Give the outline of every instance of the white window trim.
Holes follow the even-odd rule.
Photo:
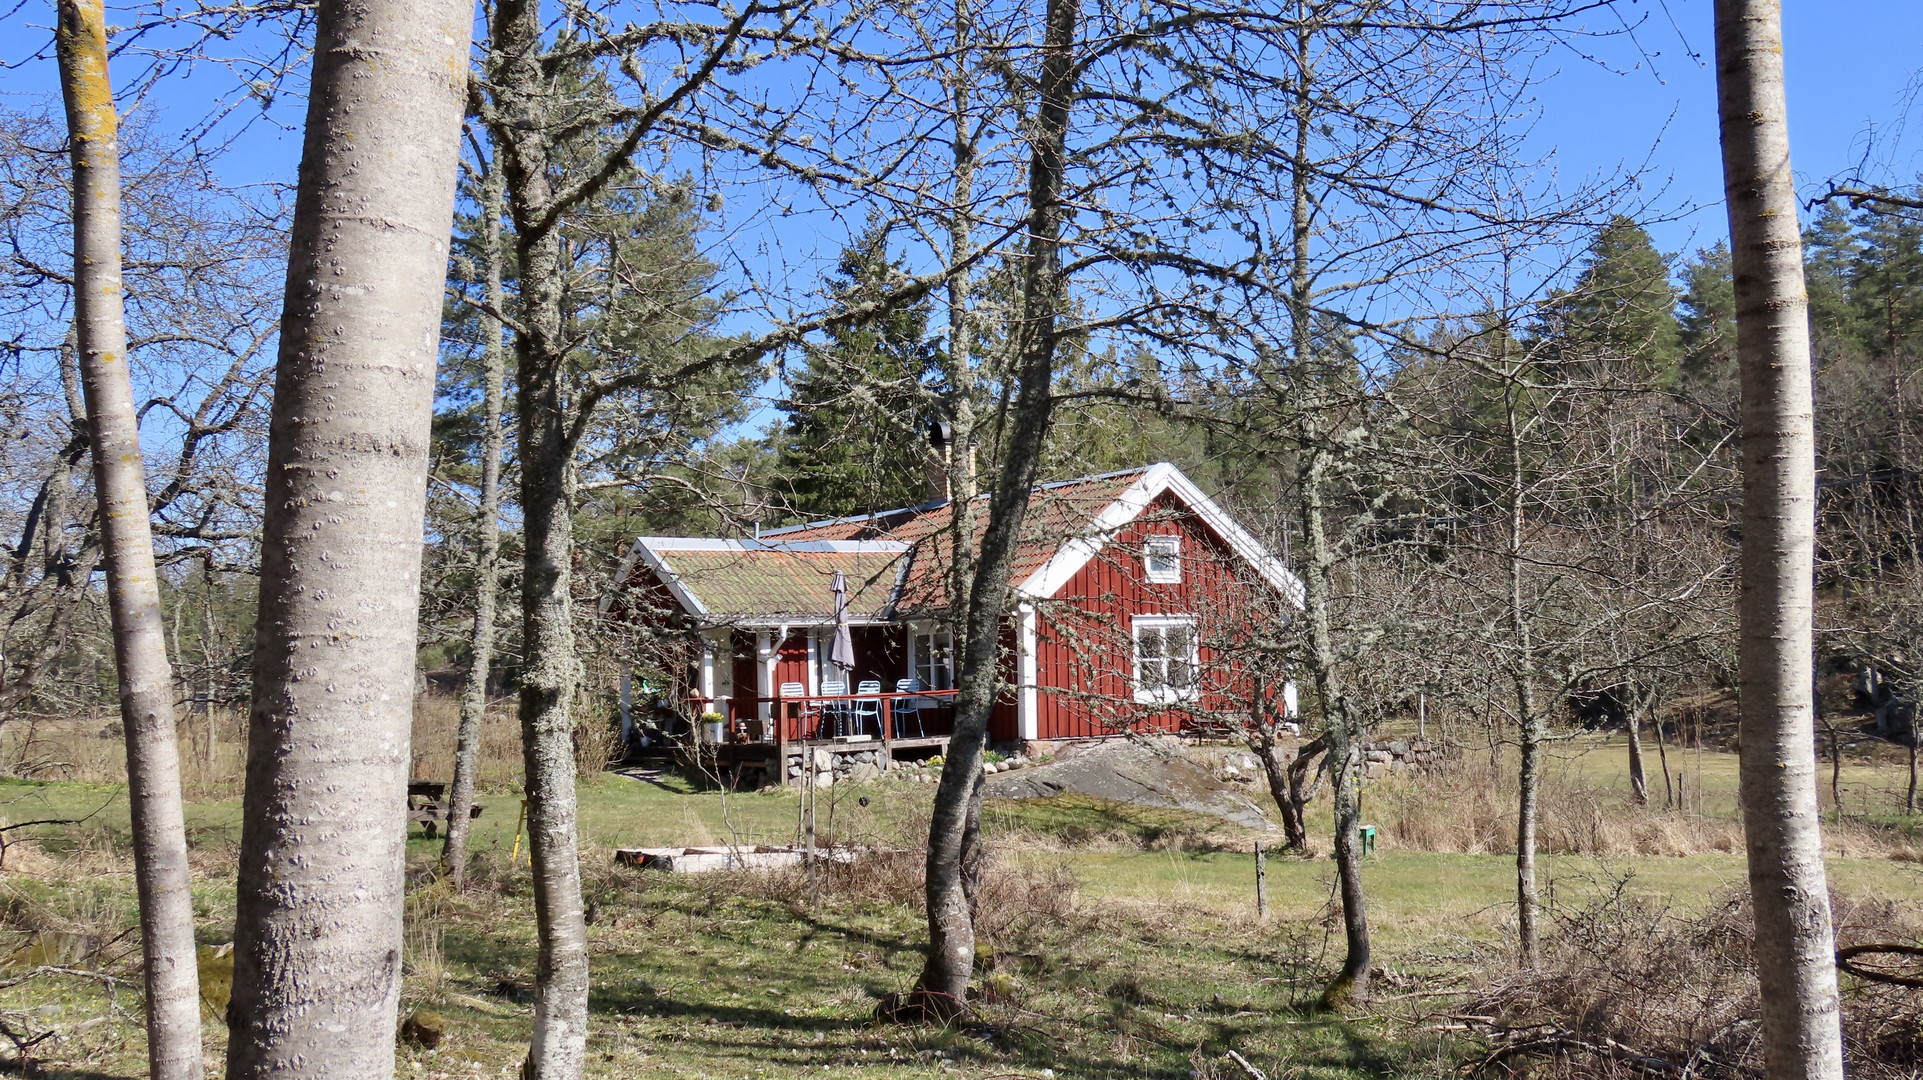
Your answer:
[[[1200,675],[1199,662],[1199,643],[1196,631],[1197,621],[1193,615],[1168,615],[1164,616],[1135,616],[1131,622],[1130,640],[1131,656],[1131,678],[1135,701],[1139,704],[1168,704],[1197,700],[1199,696]],[[1186,690],[1174,690],[1165,686],[1153,689],[1143,688],[1139,662],[1139,632],[1143,629],[1165,629],[1172,627],[1183,627],[1189,631],[1189,668],[1191,675],[1191,684]]]
[[[1156,584],[1179,584],[1182,580],[1181,539],[1180,535],[1156,534],[1145,537],[1143,549],[1143,562],[1145,578],[1148,582]],[[1163,556],[1173,559],[1174,567],[1172,571],[1157,571],[1154,567],[1154,558]]]
[[[950,685],[947,689],[952,689],[955,681],[954,635],[940,624],[932,623],[910,623],[908,638],[908,655],[907,676],[919,678],[925,658],[921,654],[920,639],[925,637],[937,640],[944,645],[948,654],[947,674]],[[924,689],[937,689],[924,679]]]

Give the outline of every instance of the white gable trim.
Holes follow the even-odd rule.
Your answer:
[[[1163,462],[1151,466],[1092,521],[1087,533],[1067,540],[1049,560],[1015,588],[1019,595],[1036,600],[1054,596],[1082,569],[1121,528],[1138,518],[1153,500],[1170,490],[1290,603],[1301,608],[1303,601],[1302,583],[1290,570],[1171,463]]]
[[[634,544],[630,560],[623,572],[616,580],[625,584],[627,577],[626,571],[631,569],[633,558],[637,558],[648,565],[658,578],[689,614],[699,617],[708,615],[708,610],[672,569],[662,555],[647,542],[652,538],[642,538]]]

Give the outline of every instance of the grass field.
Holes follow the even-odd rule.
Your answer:
[[[798,806],[793,795],[698,792],[679,781],[605,775],[582,788],[586,888],[602,913],[592,928],[595,985],[590,1070],[593,1076],[754,1077],[801,1074],[857,1077],[1221,1077],[1242,1075],[1223,1058],[1233,1048],[1274,1077],[1438,1076],[1457,1067],[1463,1048],[1408,1004],[1507,961],[1513,909],[1513,856],[1410,850],[1390,835],[1365,870],[1385,997],[1403,1004],[1343,1020],[1308,1007],[1340,957],[1341,932],[1330,905],[1332,866],[1326,859],[1269,859],[1270,920],[1255,920],[1253,835],[1209,818],[1071,798],[988,806],[984,825],[998,853],[983,894],[988,939],[979,1021],[948,1031],[873,1025],[875,1000],[909,986],[919,965],[918,856],[906,851],[833,874],[815,904],[799,874],[672,876],[616,868],[608,854],[613,846],[791,840]],[[484,797],[474,886],[460,895],[427,883],[410,893],[404,1011],[432,1008],[448,1020],[448,1041],[432,1052],[401,1043],[401,1075],[416,1077],[514,1076],[525,1043],[535,950],[526,865],[511,860],[519,798],[509,792]],[[0,818],[85,820],[12,832],[0,883],[11,968],[70,964],[128,978],[137,959],[123,797],[110,785],[0,782]],[[52,1075],[135,1077],[144,1070],[136,983],[46,975],[0,991],[0,1022],[19,1032],[57,1032],[31,1052]],[[1541,868],[1552,915],[1625,895],[1684,913],[1711,908],[1743,885],[1741,855],[1713,850],[1685,856],[1549,855]],[[932,786],[888,782],[823,793],[822,829],[848,841],[902,850],[921,825]],[[231,799],[191,805],[203,944],[230,940],[239,804]],[[1906,825],[1875,823],[1885,854],[1832,858],[1833,886],[1844,900],[1914,905],[1923,894],[1923,864],[1909,859]],[[1619,802],[1620,746],[1562,747],[1562,780]],[[1732,758],[1703,754],[1704,816],[1721,814],[1735,782]],[[1860,785],[1871,790],[1892,784],[1888,766],[1861,765]],[[409,858],[424,870],[439,849],[415,830]],[[225,1033],[208,1024],[209,1070],[218,1068]],[[1386,784],[1373,795],[1386,811],[1397,793]]]

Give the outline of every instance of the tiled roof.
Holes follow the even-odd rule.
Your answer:
[[[1048,562],[1067,540],[1092,535],[1096,518],[1147,470],[1136,470],[1045,485],[1032,492],[1009,575],[1010,585],[1019,585]],[[920,514],[882,534],[887,539],[909,544],[916,550],[897,608],[904,613],[937,612],[947,607],[946,570],[950,555],[950,509],[944,505]],[[977,499],[972,542],[977,551],[987,523],[987,496]]]

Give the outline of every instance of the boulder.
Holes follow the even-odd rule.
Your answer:
[[[880,777],[880,770],[870,761],[861,761],[853,764],[842,778],[842,782],[849,783],[861,783],[871,781]]]
[[[832,787],[835,782],[835,775],[830,771],[826,771],[817,773],[815,783],[818,788],[823,788]]]
[[[833,770],[835,762],[835,755],[823,748],[815,748],[812,753],[814,766],[817,772]]]

